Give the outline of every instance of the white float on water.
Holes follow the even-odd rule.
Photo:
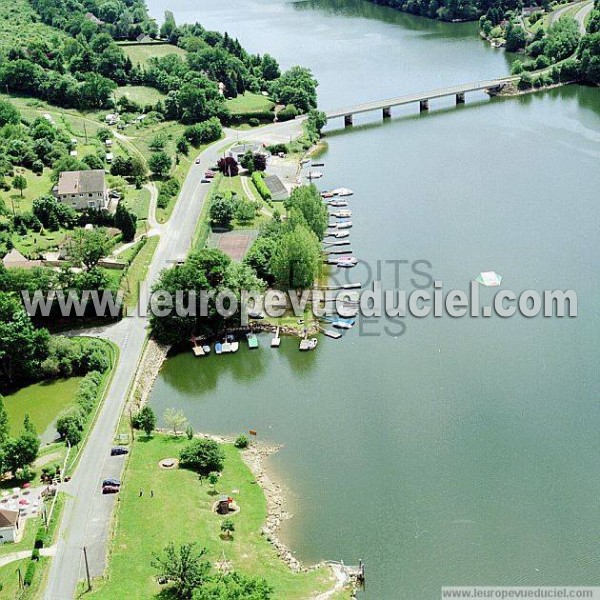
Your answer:
[[[486,272],[481,272],[474,281],[476,281],[481,284],[490,287],[496,287],[501,285],[502,277],[494,271],[488,271]]]

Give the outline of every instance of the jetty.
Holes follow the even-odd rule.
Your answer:
[[[206,354],[202,346],[198,344],[198,341],[196,337],[192,336],[191,338],[192,348],[193,353],[195,357],[202,357]]]

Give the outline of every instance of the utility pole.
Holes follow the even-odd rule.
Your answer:
[[[84,123],[84,132],[86,145],[88,144],[87,127],[85,121]]]
[[[92,589],[88,562],[87,551],[86,547],[84,545],[83,549],[86,571],[86,575],[88,587],[88,592]]]
[[[19,581],[18,585],[19,589],[22,589],[23,587],[23,580],[20,567],[17,569],[18,577],[18,581]]]

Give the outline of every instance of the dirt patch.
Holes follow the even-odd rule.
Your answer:
[[[163,469],[173,469],[177,468],[179,464],[179,460],[175,458],[164,458],[166,459],[162,459],[159,463],[159,467]]]

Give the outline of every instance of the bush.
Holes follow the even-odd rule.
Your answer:
[[[212,116],[212,118],[197,124],[187,127],[184,132],[184,136],[190,144],[196,147],[218,140],[222,134],[222,127],[218,118]]]
[[[260,125],[260,120],[257,118],[253,117],[248,120],[248,124],[252,127],[256,127]]]
[[[270,191],[266,185],[263,178],[261,172],[256,171],[252,174],[251,178],[257,190],[261,196],[265,201],[270,201],[272,197]]]
[[[277,120],[281,122],[288,121],[294,119],[299,113],[295,106],[289,103],[286,107],[277,113]]]
[[[267,150],[272,154],[277,154],[282,153],[287,154],[288,152],[288,148],[286,144],[282,143],[277,143],[279,144],[274,144],[267,147]]]
[[[180,462],[181,466],[191,469],[200,473],[207,474],[213,471],[218,471],[222,470],[224,462],[224,452],[215,441],[207,439],[194,439],[187,444],[180,452]]]
[[[40,526],[37,531],[34,544],[34,548],[40,549],[43,548],[46,542],[47,537],[47,533],[45,529],[44,528]]]
[[[248,447],[249,443],[249,439],[245,435],[241,435],[236,438],[236,439],[234,443],[234,446],[239,449],[244,449]]]
[[[33,561],[38,561],[40,557],[40,551],[38,548],[34,548],[32,552],[31,559]]]
[[[35,575],[36,567],[37,563],[34,561],[30,561],[27,566],[27,567],[23,581],[24,586],[28,587],[32,585]]]

